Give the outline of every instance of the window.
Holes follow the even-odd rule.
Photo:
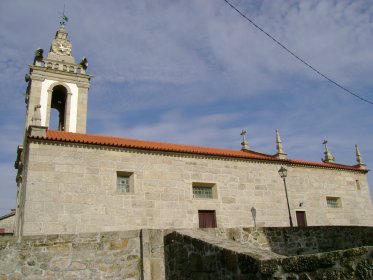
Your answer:
[[[361,188],[359,180],[356,180],[356,186],[357,190],[361,190]]]
[[[204,199],[210,199],[215,198],[217,197],[216,192],[216,185],[212,183],[193,183],[193,198]]]
[[[117,179],[117,191],[120,192],[129,192],[130,190],[130,186],[129,182],[130,180],[129,176],[118,176]]]
[[[210,187],[197,186],[193,187],[193,197],[196,198],[213,198],[212,192],[212,188]]]
[[[327,197],[326,199],[327,203],[327,207],[332,208],[340,208],[342,207],[341,203],[340,198],[336,197]]]
[[[130,193],[134,191],[134,186],[133,188],[134,182],[133,177],[133,173],[127,172],[117,172],[117,192],[122,193]]]

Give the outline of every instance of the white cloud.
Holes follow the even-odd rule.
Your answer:
[[[212,0],[170,1],[166,0],[130,1],[71,1],[66,1],[66,12],[70,20],[67,26],[76,59],[86,55],[89,61],[88,71],[94,75],[89,97],[88,120],[88,132],[189,144],[216,146],[239,149],[241,140],[239,133],[243,128],[248,131],[250,146],[263,152],[274,153],[274,129],[279,127],[287,153],[294,158],[320,160],[323,154],[322,139],[328,138],[332,152],[344,163],[354,163],[353,145],[358,142],[368,167],[373,165],[373,152],[371,146],[373,139],[371,106],[355,99],[316,75],[290,56],[221,1]],[[372,74],[373,56],[371,49],[373,42],[373,4],[367,1],[233,1],[254,21],[295,52],[332,78],[370,99],[373,86]],[[0,128],[2,129],[0,155],[3,164],[2,175],[7,185],[14,184],[12,167],[17,145],[21,142],[25,111],[23,93],[26,87],[23,79],[36,48],[41,47],[47,52],[58,25],[58,13],[63,7],[60,1],[41,0],[37,1],[0,1],[0,46],[2,53],[0,60]],[[9,187],[1,191],[0,198],[12,191]],[[373,178],[370,174],[371,187]]]

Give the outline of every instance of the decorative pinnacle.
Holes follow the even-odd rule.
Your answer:
[[[281,138],[279,132],[278,128],[277,130],[276,128],[276,141],[277,157],[280,158],[285,159],[287,154],[284,152]]]
[[[356,159],[359,166],[359,167],[363,167],[366,165],[363,162],[359,148],[357,144],[355,145],[356,153]]]
[[[331,163],[335,162],[336,159],[335,156],[334,156],[330,153],[327,143],[329,142],[326,140],[324,140],[322,144],[326,145],[325,146],[325,150],[324,154],[325,156],[323,160],[322,158],[322,161],[327,163]]]
[[[239,134],[243,137],[243,140],[241,144],[242,146],[242,150],[248,150],[250,149],[246,137],[247,132],[245,130],[241,130],[243,131]]]

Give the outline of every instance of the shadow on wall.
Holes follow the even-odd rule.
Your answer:
[[[257,208],[253,207],[251,209],[252,218],[253,218],[254,227],[256,228],[257,227],[256,222],[256,209]]]

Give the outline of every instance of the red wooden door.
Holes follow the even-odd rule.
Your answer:
[[[299,227],[303,227],[307,226],[306,215],[305,211],[296,211],[296,213],[297,223]]]
[[[215,228],[216,226],[216,218],[215,211],[213,210],[200,210],[198,211],[199,217],[199,228]]]

